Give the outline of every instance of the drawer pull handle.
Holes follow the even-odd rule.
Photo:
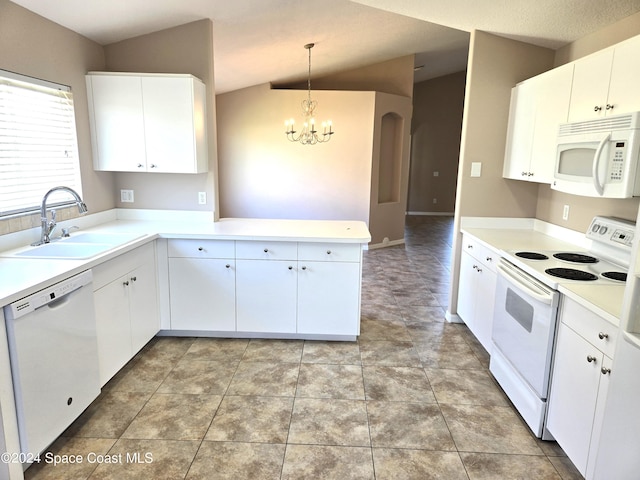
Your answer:
[[[291,270],[294,268],[292,266],[288,266],[288,269]]]
[[[205,249],[202,247],[198,247],[198,251],[202,251]]]
[[[472,244],[468,244],[467,247],[469,249],[473,249],[473,245]]]
[[[604,340],[604,339],[608,339],[609,335],[607,333],[601,332],[598,335],[599,339]]]
[[[268,248],[265,248],[264,251],[264,253],[268,253],[269,249],[268,251]]]
[[[230,268],[230,264],[226,264],[225,267],[225,268],[229,269],[227,268]]]
[[[486,257],[486,261],[489,262],[491,262],[493,260],[492,257]]]
[[[123,286],[129,286],[129,281],[125,281],[124,283],[123,281]]]
[[[601,369],[601,373],[604,375],[610,374],[611,373],[611,369],[610,368],[602,367]]]
[[[306,270],[307,268],[308,267],[304,266],[303,265],[302,270]]]
[[[598,112],[602,110],[602,107],[600,106],[595,106],[594,109],[595,112]]]
[[[133,277],[131,277],[131,281],[133,282],[137,281],[137,277],[135,276]]]
[[[591,355],[587,355],[587,362],[590,363],[594,362],[594,364],[597,360],[597,358],[596,357]]]

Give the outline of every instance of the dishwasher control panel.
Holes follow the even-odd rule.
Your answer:
[[[92,282],[92,271],[88,270],[79,274],[57,283],[17,301],[5,307],[5,316],[9,319],[16,319],[50,303],[60,299],[72,292]]]

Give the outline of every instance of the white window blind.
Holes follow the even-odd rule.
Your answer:
[[[82,194],[81,189],[73,99],[70,88],[0,70],[0,217],[39,209],[42,198],[49,189],[58,186],[68,186]],[[56,192],[50,196],[49,205],[71,203],[68,194]]]

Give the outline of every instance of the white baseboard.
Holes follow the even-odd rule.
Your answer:
[[[387,240],[381,243],[374,244],[370,244],[369,243],[368,248],[372,250],[375,249],[384,248],[399,245],[403,245],[405,242],[404,238],[400,239],[391,241]]]

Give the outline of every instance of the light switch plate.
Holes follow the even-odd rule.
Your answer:
[[[471,165],[471,177],[480,177],[481,175],[482,162],[472,162]]]

